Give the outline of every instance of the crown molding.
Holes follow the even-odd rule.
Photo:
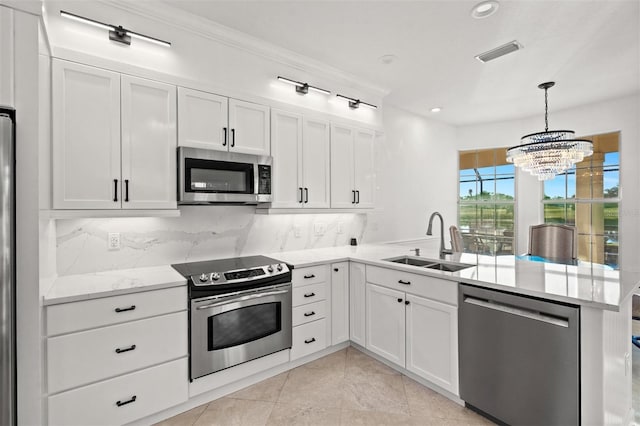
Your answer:
[[[325,76],[345,86],[341,89],[354,88],[377,97],[382,98],[389,94],[390,90],[365,81],[356,76],[306,56],[297,53],[202,17],[184,11],[164,2],[160,2],[163,6],[158,8],[158,2],[154,2],[118,0],[97,0],[101,3],[127,12],[136,14],[199,36],[269,59],[309,74]]]

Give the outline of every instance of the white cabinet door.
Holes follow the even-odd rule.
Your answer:
[[[233,99],[229,99],[229,126],[230,130],[229,141],[229,150],[234,152],[261,155],[270,155],[270,132],[269,107],[253,103]]]
[[[458,396],[458,340],[457,311],[456,307],[412,295],[407,295],[406,325],[407,329],[406,344],[406,369],[432,382]]]
[[[354,141],[354,188],[356,191],[356,208],[374,208],[374,203],[375,181],[374,158],[374,143],[375,135],[373,132],[362,130],[356,130]]]
[[[331,126],[331,208],[351,208],[355,207],[355,196],[353,162],[353,148],[354,130],[349,127],[334,125]]]
[[[273,159],[273,198],[272,208],[299,208],[303,206],[302,181],[302,154],[303,120],[301,115],[277,110],[273,110],[271,116],[271,144]]]
[[[303,133],[302,165],[303,177],[302,181],[304,189],[304,207],[313,208],[329,208],[331,195],[330,188],[330,124],[325,121],[310,119],[305,119]]]
[[[349,340],[349,261],[331,264],[331,322],[332,326],[331,339],[331,344],[335,345]]]
[[[120,74],[74,63],[54,59],[52,66],[53,180],[53,205],[55,209],[117,209],[121,208],[120,143]]]
[[[175,86],[129,76],[122,76],[122,170],[123,192],[122,208],[139,209],[158,209],[177,208],[176,195],[176,90]]]
[[[205,92],[179,87],[178,92],[178,145],[180,146],[227,151],[229,146],[228,131],[228,98]]]
[[[349,283],[349,311],[350,333],[350,340],[364,347],[366,346],[365,335],[365,308],[366,286],[365,265],[351,262],[350,264]]]
[[[372,284],[366,283],[366,348],[400,366],[405,367],[405,293]]]

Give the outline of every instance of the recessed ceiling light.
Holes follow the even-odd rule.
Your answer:
[[[494,14],[498,10],[499,6],[499,2],[496,0],[487,0],[489,1],[484,1],[474,6],[471,11],[471,15],[473,18],[480,19],[485,18]]]
[[[430,111],[433,113],[436,113],[441,111],[441,108],[439,107],[434,107],[433,109],[432,107]]]
[[[392,54],[388,54],[384,55],[377,59],[383,64],[386,65],[388,65],[392,63],[396,60],[397,60],[397,56]]]

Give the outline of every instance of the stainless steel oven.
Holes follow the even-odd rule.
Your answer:
[[[235,258],[171,265],[189,280],[189,318],[190,376],[191,380],[273,353],[291,348],[292,340],[292,310],[291,267],[274,259],[261,256]]]
[[[272,201],[271,187],[272,165],[272,157],[184,147],[178,147],[178,204],[244,203],[249,204],[266,203]]]

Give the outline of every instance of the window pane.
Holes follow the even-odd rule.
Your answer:
[[[474,229],[478,226],[476,217],[477,217],[476,213],[477,205],[460,205],[459,212],[459,227],[462,232],[466,230]]]
[[[504,174],[511,175],[515,174],[515,166],[512,164],[506,164],[504,165],[497,165],[496,168],[496,174]]]
[[[591,250],[591,239],[590,235],[581,235],[579,234],[577,239],[578,241],[578,259],[585,261],[590,262],[592,261]]]
[[[576,197],[576,180],[575,169],[571,171],[569,171],[566,175],[566,186],[567,184],[566,193],[566,198],[569,199],[575,199]]]
[[[475,200],[477,192],[476,191],[476,183],[475,179],[470,181],[461,181],[459,186],[460,190],[459,196],[461,200]]]
[[[496,224],[495,222],[496,229],[499,233],[503,233],[505,231],[514,231],[514,204],[509,204],[507,205],[497,205],[496,208]]]
[[[515,196],[515,176],[511,175],[497,175],[496,178],[496,182],[495,199],[503,201],[504,200],[514,200]]]
[[[618,203],[606,203],[604,207],[604,263],[615,268],[618,268],[618,216]]]
[[[580,199],[588,199],[592,198],[592,169],[590,168],[581,167],[576,169],[575,180],[575,198]]]
[[[549,223],[564,224],[566,220],[566,211],[565,213],[566,204],[557,204],[544,204],[544,223]]]
[[[546,181],[544,181],[544,199],[564,199],[566,194],[565,187],[565,175],[558,175],[554,178]]]
[[[612,167],[610,168],[605,168],[604,172],[603,181],[603,192],[604,198],[618,198],[619,180],[619,169],[616,167]]]

